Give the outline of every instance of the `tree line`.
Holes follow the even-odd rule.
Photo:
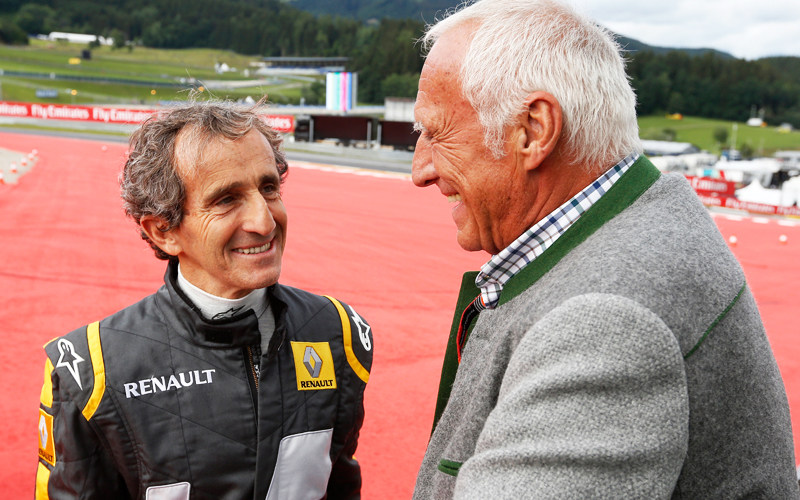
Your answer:
[[[325,15],[318,17],[276,0],[43,0],[0,0],[0,41],[7,43],[27,43],[27,34],[48,33],[52,31],[63,31],[108,36],[155,48],[218,48],[231,50],[241,54],[267,56],[345,56],[350,58],[347,70],[359,73],[359,101],[369,103],[382,103],[385,96],[412,97],[416,94],[416,80],[422,66],[420,51],[415,41],[422,33],[423,23],[409,20],[385,18],[370,24],[357,20]]]
[[[276,0],[34,0],[0,0],[0,41],[7,43],[26,43],[28,34],[67,31],[108,36],[154,48],[177,48],[200,47],[229,49],[242,54],[268,56],[346,56],[350,58],[347,70],[359,72],[359,101],[366,103],[382,103],[385,96],[414,97],[423,59],[417,40],[423,32],[423,22],[410,19],[383,19],[369,22],[327,15],[317,16]],[[710,52],[636,50],[628,52],[628,70],[638,98],[637,111],[641,116],[663,113],[681,113],[687,115],[743,121],[756,109],[769,124],[788,122],[800,128],[800,57],[768,58],[752,61],[741,60]]]
[[[630,55],[627,69],[637,93],[637,111],[641,116],[663,113],[680,113],[688,115],[744,122],[755,113],[769,124],[789,123],[800,128],[800,57],[783,57],[765,58],[753,61],[721,57],[711,52],[694,56],[678,51],[657,54],[648,50]]]

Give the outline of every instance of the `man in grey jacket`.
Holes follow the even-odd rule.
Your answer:
[[[792,432],[785,390],[745,275],[702,205],[681,175],[661,175],[641,153],[633,95],[618,46],[608,32],[562,5],[548,0],[482,0],[431,26],[423,39],[429,51],[420,81],[415,116],[420,134],[413,165],[413,181],[420,187],[435,185],[450,200],[459,244],[468,251],[484,250],[493,256],[478,273],[465,274],[444,362],[434,428],[417,480],[414,498],[798,498]]]

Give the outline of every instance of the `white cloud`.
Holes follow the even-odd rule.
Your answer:
[[[674,0],[670,2],[657,2],[645,0],[570,0],[572,5],[612,31],[654,46],[697,48],[715,48],[741,58],[752,59],[774,55],[787,55],[800,56],[800,0]]]

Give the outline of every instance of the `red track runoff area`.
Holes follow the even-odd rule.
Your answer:
[[[332,295],[353,305],[373,326],[375,351],[374,363],[365,398],[366,416],[357,456],[364,470],[363,498],[409,498],[429,434],[440,367],[462,271],[477,269],[489,256],[459,249],[447,203],[437,189],[415,189],[408,176],[290,162],[290,172],[283,193],[289,216],[288,235],[281,282],[317,293]],[[15,184],[0,184],[0,331],[3,337],[0,358],[0,479],[5,498],[31,498],[33,491],[37,457],[37,412],[45,357],[41,346],[53,338],[112,313],[153,292],[161,283],[165,264],[155,258],[121,208],[117,180],[127,147],[121,144],[0,132],[0,148],[23,152],[38,150],[36,165]],[[714,214],[718,226],[742,264],[756,298],[787,389],[796,434],[800,435],[800,334],[796,326],[800,288],[800,226],[792,220],[740,218]]]

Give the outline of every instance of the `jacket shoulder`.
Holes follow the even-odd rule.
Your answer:
[[[58,399],[72,399],[78,407],[83,409],[84,415],[88,421],[94,413],[105,390],[104,363],[100,341],[99,322],[95,322],[54,339],[45,345],[51,382],[51,392],[59,394]]]
[[[331,336],[341,340],[348,365],[363,382],[367,383],[371,369],[373,354],[373,336],[371,326],[352,306],[331,296],[325,295],[319,295],[292,287],[281,286],[281,299],[286,301],[290,316],[297,327],[296,331],[302,340],[306,340],[304,332],[313,333],[323,326],[326,331],[332,332]]]
[[[85,414],[87,419],[93,414],[92,407],[96,408],[105,391],[106,369],[109,355],[122,349],[135,360],[136,354],[130,352],[132,346],[126,339],[126,333],[133,332],[128,327],[145,317],[152,317],[154,296],[150,296],[107,317],[76,329],[47,343],[44,347],[54,391],[60,394],[61,399],[72,399],[78,406],[85,407],[90,405]]]

